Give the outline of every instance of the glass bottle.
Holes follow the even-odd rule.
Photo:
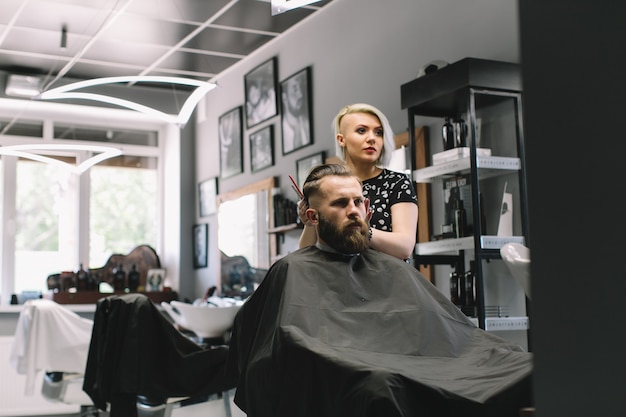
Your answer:
[[[476,303],[475,296],[475,282],[474,261],[470,261],[470,269],[465,273],[464,280],[465,296],[464,305],[466,307],[475,307]]]
[[[466,212],[463,205],[463,201],[461,199],[457,199],[455,202],[454,222],[456,236],[457,238],[464,237],[466,232]]]
[[[115,291],[125,291],[126,287],[126,274],[123,269],[121,262],[113,271],[113,286]]]
[[[458,306],[462,304],[460,296],[460,285],[461,283],[460,276],[456,270],[453,270],[450,274],[450,299],[452,303]]]
[[[138,270],[137,272],[136,264],[133,264],[132,267],[131,271],[129,271],[127,279],[128,279],[128,289],[132,292],[137,291],[140,281],[140,276]]]
[[[83,263],[80,263],[79,269],[76,273],[77,289],[79,291],[84,291],[88,290],[89,282],[88,274],[87,271],[85,271],[83,267]]]
[[[455,148],[455,136],[454,127],[452,123],[450,118],[445,118],[445,122],[442,127],[442,134],[443,144],[444,150],[449,150]]]

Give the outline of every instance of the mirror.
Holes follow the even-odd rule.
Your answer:
[[[221,262],[221,284],[220,294],[224,296],[245,298],[250,295],[263,278],[276,252],[275,235],[268,233],[273,224],[272,207],[272,190],[275,185],[275,178],[271,177],[233,191],[217,195],[218,211],[218,244]]]

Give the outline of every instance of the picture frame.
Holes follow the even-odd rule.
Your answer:
[[[193,226],[193,253],[194,259],[193,263],[194,269],[206,268],[208,263],[208,226],[207,222],[202,224],[197,224]]]
[[[277,79],[277,57],[272,57],[253,69],[244,76],[245,107],[246,109],[246,125],[248,129],[261,123],[278,114]]]
[[[322,151],[306,157],[296,160],[296,179],[301,190],[309,172],[313,167],[324,163],[325,159],[325,152]]]
[[[198,184],[199,213],[199,217],[206,217],[210,215],[215,214],[217,210],[217,201],[218,187],[217,178],[215,177],[203,181]]]
[[[243,172],[243,135],[242,112],[242,105],[230,110],[218,118],[218,133],[220,152],[220,178],[227,178],[239,174]]]
[[[158,292],[163,291],[164,287],[164,283],[166,275],[166,269],[149,269],[146,274],[146,280],[144,288],[146,292]]]
[[[269,125],[254,132],[249,135],[251,172],[257,172],[274,165],[274,125]]]
[[[282,150],[283,156],[313,143],[312,120],[312,94],[311,67],[306,67],[287,78],[280,83],[280,92],[282,108],[281,115],[282,139]]]

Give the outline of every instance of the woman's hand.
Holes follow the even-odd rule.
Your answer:
[[[309,221],[306,215],[306,210],[308,209],[308,205],[303,199],[298,202],[298,216],[302,224],[306,227],[308,227],[313,226]]]

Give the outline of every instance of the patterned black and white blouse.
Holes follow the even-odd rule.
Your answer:
[[[417,204],[417,196],[413,185],[409,178],[406,174],[386,169],[383,169],[381,173],[377,176],[363,181],[363,193],[364,197],[369,198],[373,213],[370,224],[373,228],[384,231],[392,231],[391,206],[397,203],[404,202],[412,202]]]

